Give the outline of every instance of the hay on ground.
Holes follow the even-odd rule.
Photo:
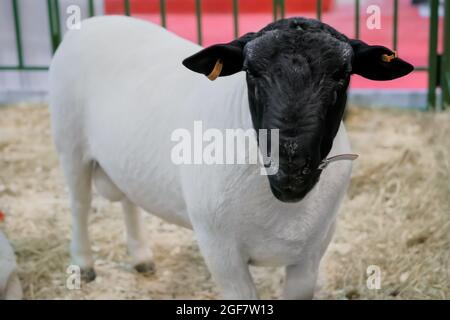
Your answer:
[[[441,114],[355,108],[350,110],[347,125],[354,151],[359,154],[348,195],[341,209],[336,234],[322,266],[327,278],[318,294],[318,298],[335,299],[450,299],[450,113]],[[51,140],[48,111],[45,106],[19,105],[0,109],[0,210],[7,215],[0,227],[9,237],[16,251],[25,298],[30,299],[62,299],[105,298],[148,299],[191,298],[208,299],[217,297],[217,291],[199,252],[192,232],[166,223],[148,215],[146,221],[150,246],[154,249],[157,271],[154,276],[146,277],[135,273],[130,268],[124,240],[124,226],[119,205],[95,197],[91,219],[91,233],[98,277],[93,283],[83,285],[81,290],[70,290],[66,288],[67,270],[69,262],[70,216],[66,191]],[[253,268],[253,272],[262,298],[277,298],[280,294],[283,277],[282,269],[275,268]],[[367,268],[372,264],[381,269],[381,290],[367,289]]]

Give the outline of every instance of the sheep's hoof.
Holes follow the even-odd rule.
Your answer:
[[[96,277],[96,273],[94,269],[95,268],[90,268],[86,269],[82,269],[81,272],[81,277],[82,281],[86,282],[87,283],[94,281]]]
[[[151,275],[154,274],[156,270],[155,265],[153,261],[148,261],[150,262],[143,262],[138,264],[134,266],[134,269],[139,273],[147,275]]]

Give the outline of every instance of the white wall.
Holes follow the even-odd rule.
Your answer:
[[[28,66],[48,66],[51,60],[52,49],[50,40],[47,1],[41,0],[18,0],[22,35],[22,44],[24,55],[24,63]],[[0,71],[0,103],[10,103],[25,99],[30,100],[44,100],[47,92],[48,76],[47,71]],[[11,0],[0,0],[0,65],[18,65],[12,4]],[[60,13],[61,29],[64,34],[67,31],[66,26],[66,10],[69,5],[79,5],[82,11],[82,18],[88,18],[88,0],[59,0],[60,8]],[[103,14],[103,0],[95,0],[95,11],[97,15]]]

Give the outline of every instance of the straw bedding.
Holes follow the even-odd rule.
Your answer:
[[[322,266],[321,287],[316,297],[327,299],[450,299],[450,113],[428,113],[352,108],[346,121],[354,151],[361,156],[356,162],[350,189],[341,209],[335,236]],[[0,108],[0,210],[6,217],[0,227],[9,237],[16,252],[25,299],[117,299],[218,298],[218,293],[199,252],[192,232],[166,223],[150,215],[146,216],[149,244],[154,249],[157,271],[155,275],[146,277],[132,271],[126,251],[123,222],[119,205],[110,203],[98,197],[94,197],[90,228],[98,277],[94,282],[82,285],[81,290],[70,290],[66,288],[67,270],[69,264],[70,216],[66,191],[51,140],[48,109],[40,105],[18,105]],[[283,270],[275,268],[252,268],[262,298],[279,298],[283,279]],[[366,269],[372,264],[381,269],[381,288],[377,290],[368,289]]]

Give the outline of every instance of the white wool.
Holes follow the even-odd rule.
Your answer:
[[[19,279],[17,273],[17,267],[14,252],[12,248],[4,234],[0,230],[0,299],[22,299],[22,291]]]
[[[87,215],[89,204],[92,163],[96,163],[94,177],[102,195],[113,200],[122,199],[126,213],[129,249],[135,263],[149,263],[152,257],[139,227],[140,223],[133,204],[168,221],[193,229],[206,262],[225,298],[257,298],[256,290],[248,269],[248,264],[287,266],[286,298],[312,298],[320,260],[333,234],[336,215],[350,179],[351,161],[334,162],[324,171],[319,182],[302,201],[295,203],[281,203],[271,193],[267,177],[260,175],[259,165],[176,165],[171,162],[171,133],[177,128],[192,130],[194,121],[201,120],[204,128],[232,129],[237,128],[252,129],[244,72],[210,82],[202,75],[191,72],[182,65],[182,60],[200,50],[199,46],[181,38],[155,25],[125,17],[99,17],[84,21],[80,31],[72,31],[66,37],[57,52],[51,66],[51,110],[53,135],[71,194],[74,223],[74,235],[72,243],[72,259],[85,270],[94,267],[87,232]],[[345,128],[342,123],[329,156],[351,152]]]

